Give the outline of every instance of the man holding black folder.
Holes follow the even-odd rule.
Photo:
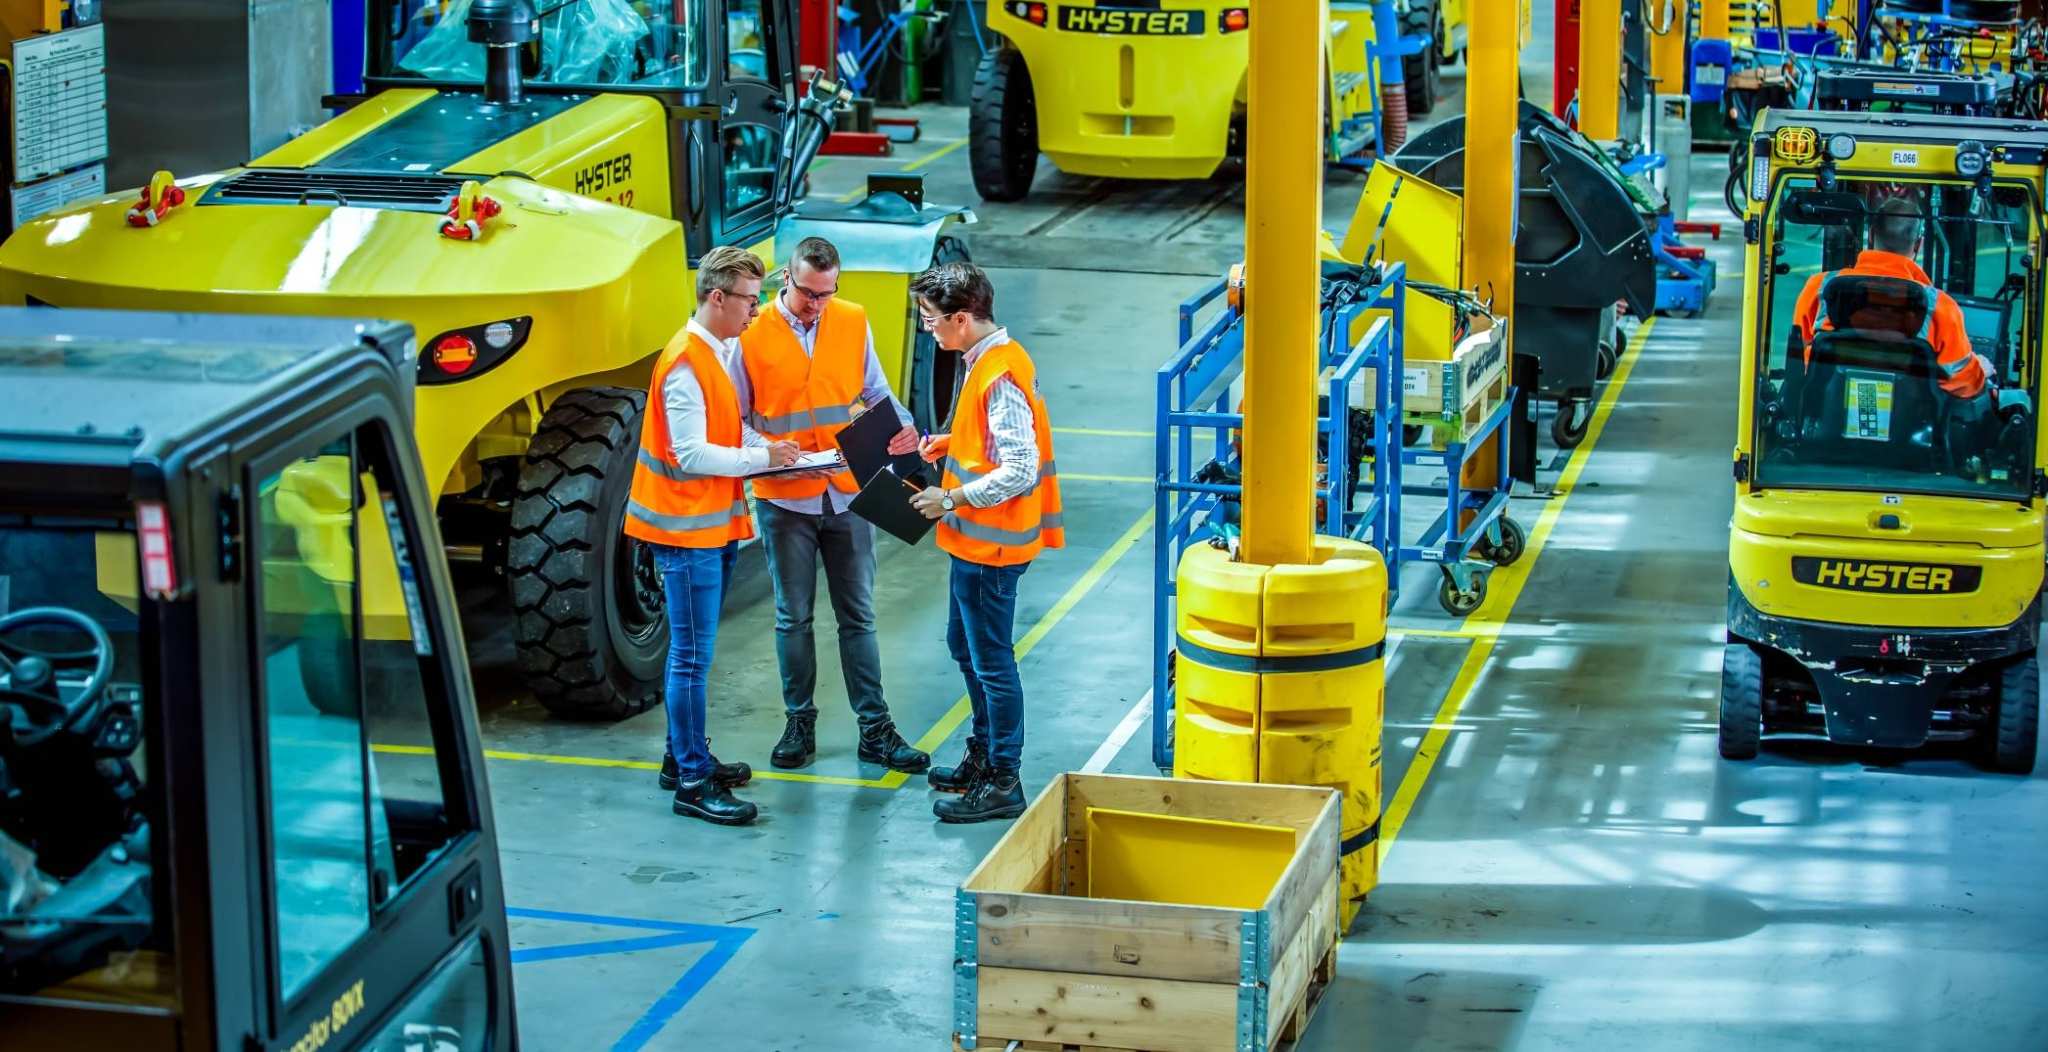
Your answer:
[[[816,751],[814,695],[817,677],[813,617],[821,561],[838,629],[839,650],[848,699],[859,723],[857,755],[860,761],[914,774],[928,769],[930,757],[901,738],[884,699],[872,599],[875,564],[873,526],[849,509],[860,488],[850,472],[840,471],[827,477],[756,478],[752,484],[775,595],[777,651],[787,723],[769,759],[779,769],[808,765]],[[901,422],[887,449],[897,455],[915,452],[918,439],[908,415],[899,408],[880,365],[863,307],[837,296],[840,256],[830,241],[812,236],[798,243],[785,270],[781,290],[772,307],[761,312],[740,338],[742,368],[734,370],[742,419],[764,440],[794,442],[805,452],[834,450],[835,436],[853,420],[856,403],[875,413],[891,413]]]
[[[926,460],[943,463],[941,483],[912,497],[913,506],[936,524],[939,546],[951,556],[948,645],[965,679],[974,717],[964,759],[954,767],[933,769],[928,778],[933,788],[966,795],[934,803],[940,821],[965,823],[1017,817],[1026,807],[1020,776],[1024,698],[1012,644],[1018,581],[1041,550],[1064,547],[1061,498],[1054,466],[1051,428],[1031,357],[993,320],[993,289],[985,274],[971,263],[944,263],[920,275],[910,286],[924,324],[942,349],[964,353],[962,380],[947,434],[931,436],[920,448]]]

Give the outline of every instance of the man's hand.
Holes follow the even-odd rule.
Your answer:
[[[916,429],[910,426],[905,426],[892,437],[887,447],[887,452],[893,456],[906,454],[918,450],[920,446],[919,438]]]
[[[784,467],[795,463],[801,456],[801,448],[797,442],[789,440],[776,440],[768,444],[771,467]]]
[[[946,493],[944,489],[934,486],[923,490],[911,498],[911,505],[926,518],[936,520],[947,514],[942,502]]]
[[[949,434],[939,434],[925,437],[918,445],[917,449],[921,458],[927,462],[937,462],[945,456],[950,439]]]

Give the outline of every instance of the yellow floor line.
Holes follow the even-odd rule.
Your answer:
[[[929,153],[905,163],[900,166],[900,170],[908,171],[925,166],[938,159],[958,150],[966,145],[970,141],[964,138],[952,142]]]
[[[1152,525],[1153,512],[1148,510],[1124,532],[1017,642],[1014,653],[1020,661],[1099,584],[1112,566],[1140,540]],[[485,749],[486,758],[494,760],[636,770],[659,770],[660,763],[651,761]],[[894,790],[905,785],[911,776],[896,771],[871,779],[756,769],[755,779]],[[938,722],[915,742],[915,747],[928,753],[943,743],[971,714],[971,702],[964,692]],[[373,745],[374,752],[405,755],[434,755],[431,746]]]
[[[1494,646],[1586,465],[1641,352],[1622,357],[1590,420],[1584,440],[1571,456],[1528,539],[1524,556],[1513,565],[1492,572],[1487,603],[1463,622],[1461,626],[1474,640],[1397,790],[1383,814],[1378,848],[1383,866],[1456,723],[1464,702],[1490,659]],[[1630,343],[1639,348],[1645,346],[1657,320],[1653,316],[1632,335]]]
[[[1080,481],[1139,484],[1152,485],[1156,480],[1151,476],[1142,476],[1099,474],[1061,472],[1058,477],[1064,481]]]

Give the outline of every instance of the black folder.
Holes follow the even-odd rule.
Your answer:
[[[893,456],[886,451],[889,441],[903,428],[894,401],[885,401],[863,412],[836,434],[836,441],[857,484],[864,487],[880,470],[891,468],[899,478],[929,484],[936,479],[936,470],[925,463],[917,452]]]
[[[885,467],[872,475],[851,503],[850,509],[877,527],[910,545],[917,545],[936,525],[936,520],[927,518],[910,504],[910,499],[925,488],[921,478],[916,481],[906,480],[889,468]]]

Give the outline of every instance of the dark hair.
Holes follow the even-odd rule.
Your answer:
[[[1871,225],[1870,240],[1871,248],[1903,255],[1912,253],[1923,234],[1923,223],[1918,205],[1903,196],[1886,199],[1879,207]]]
[[[982,269],[970,263],[955,261],[939,264],[918,275],[909,286],[911,294],[942,316],[965,312],[982,321],[993,322],[994,289]]]
[[[760,259],[747,250],[733,246],[718,246],[709,251],[699,262],[696,281],[697,298],[701,304],[713,290],[730,293],[738,281],[744,278],[760,279],[765,277],[765,268]]]
[[[791,263],[800,261],[814,271],[828,271],[840,269],[841,258],[837,249],[828,239],[812,236],[803,239],[796,246],[790,258]]]

